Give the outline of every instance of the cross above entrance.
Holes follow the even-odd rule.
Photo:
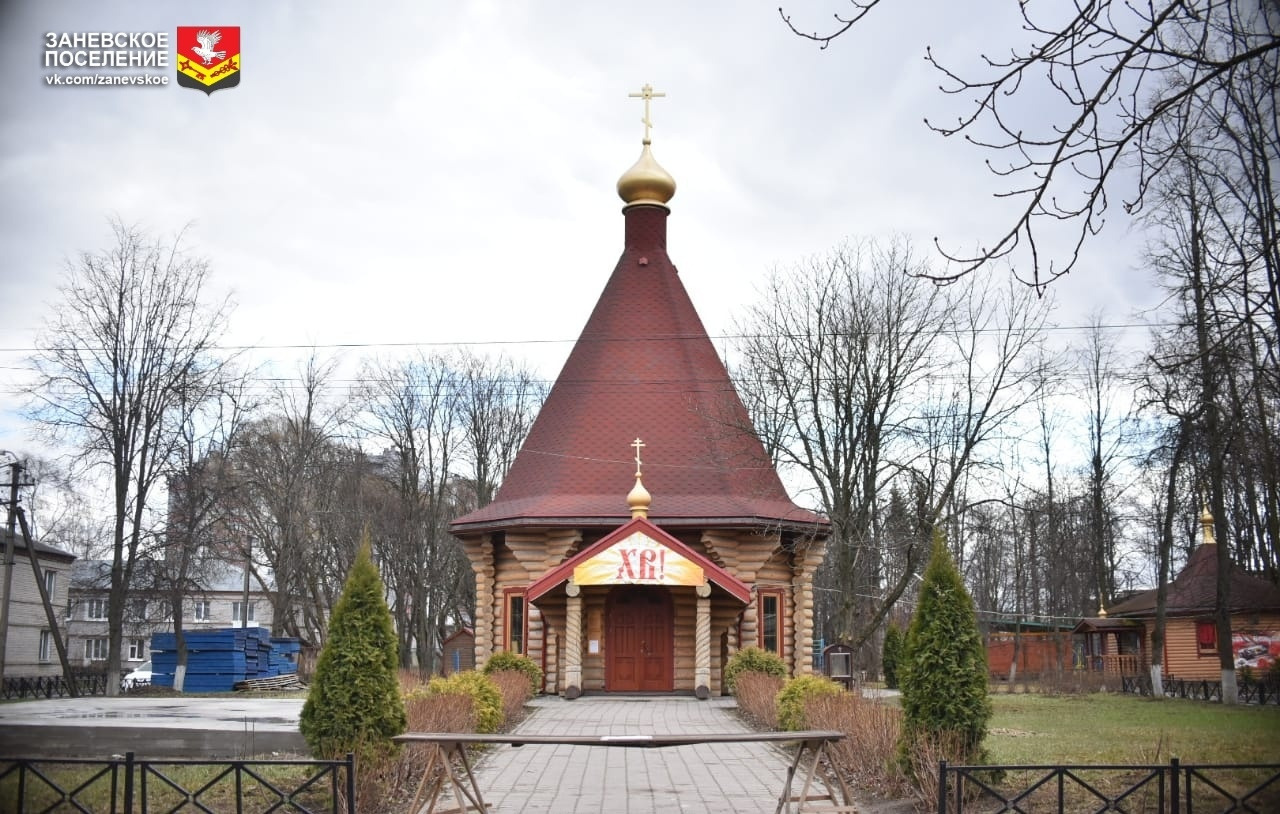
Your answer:
[[[635,460],[637,467],[636,476],[637,478],[641,477],[641,458],[640,451],[645,445],[640,438],[637,437],[631,444],[636,450]]]
[[[641,121],[645,126],[645,133],[643,143],[648,144],[651,142],[650,131],[653,125],[650,116],[650,101],[654,98],[661,98],[666,96],[665,92],[658,92],[654,91],[650,84],[646,83],[638,93],[629,93],[629,98],[642,98],[644,101],[644,115]]]

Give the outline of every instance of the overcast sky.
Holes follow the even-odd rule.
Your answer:
[[[0,5],[0,446],[20,450],[28,444],[13,393],[68,256],[109,246],[108,215],[165,235],[190,224],[188,247],[211,260],[214,284],[237,301],[228,344],[266,346],[255,357],[289,368],[300,352],[275,346],[490,342],[553,378],[570,344],[584,323],[621,250],[622,219],[614,182],[640,153],[642,105],[627,95],[648,82],[668,96],[653,103],[654,154],[678,182],[669,225],[669,250],[711,335],[725,332],[770,268],[825,251],[845,238],[902,234],[926,245],[936,235],[956,247],[974,247],[1007,227],[1013,205],[991,197],[1000,187],[973,146],[929,132],[921,120],[958,115],[960,101],[937,92],[941,76],[923,60],[926,45],[960,68],[976,65],[977,54],[1020,44],[1016,0],[889,2],[825,52],[787,31],[772,0],[622,3],[386,1],[373,4],[333,3],[11,2]],[[177,26],[240,26],[242,83],[209,96],[171,83],[160,87],[53,87],[42,59],[46,32],[175,31]],[[1075,273],[1055,284],[1057,324],[1078,325],[1100,308],[1115,323],[1154,299],[1148,276],[1137,267],[1141,238],[1115,211]],[[802,28],[821,28],[843,0],[791,0],[786,7]],[[347,351],[357,357],[390,348]]]

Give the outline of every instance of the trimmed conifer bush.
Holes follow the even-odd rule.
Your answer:
[[[820,697],[838,695],[843,692],[841,687],[824,676],[812,675],[800,675],[787,681],[777,695],[778,724],[781,729],[791,731],[805,729],[807,725],[806,706],[809,700]]]
[[[536,662],[527,656],[507,651],[500,651],[493,654],[484,665],[482,672],[487,675],[491,675],[496,672],[515,670],[527,675],[530,685],[530,697],[538,695],[542,688],[543,680],[543,672]]]
[[[993,711],[987,692],[987,663],[973,603],[953,562],[941,534],[936,532],[931,557],[923,578],[918,606],[905,638],[898,673],[904,715],[900,751],[904,767],[909,767],[911,756],[931,744],[957,743],[963,753],[950,758],[973,763],[983,762],[985,753],[981,746]]]
[[[903,635],[901,630],[896,624],[891,622],[887,627],[882,648],[882,667],[886,688],[895,689],[899,688],[898,667],[901,659],[903,644]]]
[[[398,681],[398,644],[379,573],[371,558],[371,546],[366,534],[329,623],[328,637],[320,653],[300,721],[300,729],[315,758],[333,759],[354,751],[360,759],[376,759],[396,752],[392,737],[405,731],[406,715]]]
[[[785,662],[776,654],[753,646],[749,646],[739,650],[730,658],[724,669],[724,679],[725,687],[732,693],[735,688],[735,677],[742,672],[756,672],[780,678],[786,678],[788,673]]]

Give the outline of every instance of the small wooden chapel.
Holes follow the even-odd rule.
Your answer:
[[[812,671],[812,576],[824,557],[828,522],[790,500],[667,253],[667,221],[676,184],[651,154],[650,101],[664,95],[647,86],[631,96],[643,99],[645,132],[639,159],[616,183],[623,205],[623,253],[493,502],[455,521],[450,529],[463,543],[476,577],[475,655],[478,666],[499,650],[527,654],[545,670],[545,690],[573,699],[582,693],[691,692],[702,698],[722,692],[722,667],[737,649],[751,644],[779,654],[795,674]]]

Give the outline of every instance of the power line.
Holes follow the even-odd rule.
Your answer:
[[[1029,622],[1044,620],[1057,620],[1077,622],[1084,616],[1080,615],[1059,615],[1040,613],[1021,613],[1014,611],[1001,611],[979,608],[975,604],[974,612],[978,615],[1001,619],[1017,618]],[[879,601],[883,601],[887,597],[842,590],[844,589],[818,586],[813,586],[813,590],[840,595]],[[918,600],[901,597],[895,601],[895,605],[901,604],[910,607],[915,607],[919,604]]]
[[[767,338],[775,334],[750,334],[723,333],[714,335],[694,334],[673,334],[653,336],[618,338],[602,338],[585,336],[572,338],[415,341],[397,342],[297,343],[228,345],[213,345],[210,350],[231,351],[296,350],[334,350],[388,348],[445,347],[451,348],[571,344],[578,342],[645,342],[682,341],[706,336],[713,341]],[[1111,323],[1107,324],[1046,325],[1037,330],[1048,332],[1065,332],[1095,330],[1120,331],[1141,328],[1158,328],[1177,327],[1179,323]],[[1010,330],[1006,325],[989,328],[961,328],[966,331],[984,335],[1000,335]],[[37,353],[44,349],[32,347],[0,347],[0,353]],[[801,338],[804,334],[776,334],[789,339]],[[71,351],[77,348],[59,346],[51,350]],[[847,333],[831,332],[830,336],[851,335]],[[882,332],[865,332],[878,335]]]

